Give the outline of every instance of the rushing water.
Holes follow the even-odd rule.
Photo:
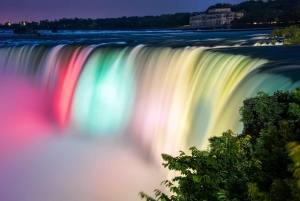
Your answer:
[[[138,200],[137,191],[157,188],[166,174],[160,167],[160,153],[177,155],[180,149],[187,151],[191,145],[205,150],[209,136],[219,135],[230,128],[235,132],[241,132],[242,128],[238,111],[244,99],[252,96],[261,90],[272,92],[278,90],[290,90],[299,85],[300,66],[297,52],[300,48],[296,46],[286,47],[253,47],[254,44],[270,32],[208,33],[170,31],[172,32],[117,32],[89,33],[81,32],[77,34],[61,33],[50,37],[58,37],[51,42],[39,37],[28,40],[32,36],[23,36],[16,41],[10,33],[3,33],[2,41],[8,41],[0,47],[0,110],[0,152],[0,162],[3,166],[0,170],[0,200]],[[73,39],[74,44],[65,43],[66,36]],[[104,42],[104,34],[115,38]],[[154,37],[156,42],[151,45],[146,43]]]

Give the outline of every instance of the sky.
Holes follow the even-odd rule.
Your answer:
[[[169,0],[0,0],[0,23],[10,22],[13,23],[24,21],[36,21],[48,19],[48,20],[52,20],[64,18],[93,18],[91,19],[128,16],[162,15],[160,14],[172,14],[178,12],[198,12],[206,10],[211,5],[218,3],[227,3],[236,4],[241,2],[244,0],[177,0],[173,1]]]

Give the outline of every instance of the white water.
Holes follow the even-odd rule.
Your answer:
[[[0,174],[0,195],[7,200],[139,200],[137,194],[140,190],[153,191],[166,176],[160,166],[160,153],[167,153],[176,155],[182,150],[187,150],[191,145],[205,150],[207,144],[207,138],[231,129],[235,132],[241,132],[242,126],[239,122],[238,110],[245,98],[252,96],[259,90],[272,92],[278,89],[287,90],[299,85],[299,81],[293,82],[280,73],[289,69],[282,69],[276,73],[259,73],[260,67],[269,61],[262,59],[255,59],[245,56],[212,52],[204,48],[176,48],[139,46],[122,48],[102,48],[95,46],[73,46],[59,45],[54,47],[34,46],[25,46],[0,48],[1,85],[0,118],[4,120],[0,125],[0,133],[3,139],[0,143],[1,150],[0,161],[3,165]]]

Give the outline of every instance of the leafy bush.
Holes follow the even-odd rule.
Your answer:
[[[296,26],[291,26],[284,29],[277,29],[273,30],[272,35],[276,38],[281,37],[285,37],[284,42],[285,45],[293,45],[300,44],[300,30],[299,26],[298,26],[294,25]]]
[[[174,170],[179,172],[181,176],[177,176],[171,180],[164,181],[163,183],[174,194],[169,197],[165,194],[158,190],[155,190],[156,199],[159,200],[215,200],[244,200],[247,196],[247,183],[252,180],[248,176],[248,171],[257,171],[260,167],[260,163],[257,159],[253,158],[253,151],[250,142],[250,136],[240,137],[234,136],[232,131],[228,131],[223,133],[221,137],[213,137],[209,139],[210,144],[208,150],[204,151],[200,151],[195,147],[190,148],[191,152],[190,156],[181,151],[179,157],[174,157],[165,154],[161,154],[165,162],[163,165],[170,170]],[[141,197],[149,201],[156,200],[143,193],[140,193]]]

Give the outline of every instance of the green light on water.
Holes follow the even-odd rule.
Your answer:
[[[134,94],[133,79],[134,74],[130,66],[127,65],[126,58],[126,52],[121,52],[116,50],[107,52],[102,50],[96,52],[91,56],[86,64],[78,82],[75,93],[72,108],[72,123],[77,127],[94,134],[107,135],[117,133],[123,127],[130,116],[132,108],[132,102]]]

